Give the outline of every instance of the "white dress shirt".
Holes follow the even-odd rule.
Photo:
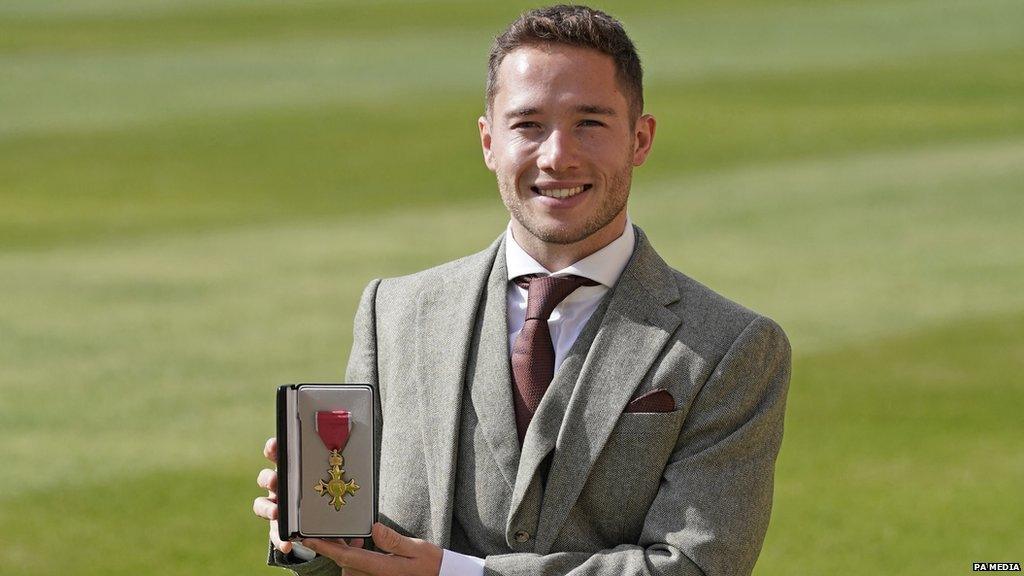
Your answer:
[[[559,276],[576,275],[600,282],[595,286],[583,286],[577,289],[556,306],[549,319],[548,324],[555,353],[554,367],[556,371],[604,296],[615,284],[631,257],[635,244],[635,233],[628,215],[625,228],[619,237],[598,251],[559,271],[549,271],[528,254],[514,239],[510,222],[506,230],[505,241],[505,254],[509,280],[507,291],[508,344],[510,357],[513,344],[525,322],[528,291],[511,280],[523,275],[536,274]],[[461,554],[445,549],[440,569],[439,576],[483,576],[485,559]]]

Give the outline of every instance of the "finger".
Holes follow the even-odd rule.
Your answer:
[[[334,542],[315,538],[311,539],[307,538],[302,541],[303,545],[321,555],[329,558],[340,566],[379,575],[397,573],[401,571],[397,562],[405,560],[397,557],[353,547],[341,542]]]
[[[317,538],[331,542],[338,543],[343,543],[350,546],[359,548],[363,546],[364,538],[352,538],[346,537],[344,538],[341,537],[337,538]]]
[[[262,469],[258,475],[257,482],[258,486],[272,492],[276,491],[278,481],[277,472],[270,469]]]
[[[270,539],[274,546],[280,551],[285,554],[291,553],[292,548],[292,543],[289,541],[284,541],[280,540],[278,523],[275,519],[270,522]]]
[[[276,437],[271,437],[266,441],[263,453],[266,458],[272,462],[277,463],[277,442]]]
[[[355,568],[342,567],[342,573],[341,571],[342,576],[373,576],[365,572],[354,569]]]
[[[343,543],[351,547],[360,548],[364,547],[365,542],[363,538],[323,538],[330,542],[339,543]]]
[[[372,536],[375,544],[380,549],[398,556],[409,557],[415,556],[419,541],[405,536],[377,521],[372,528]]]
[[[256,515],[267,520],[276,520],[278,515],[278,508],[277,504],[266,497],[259,497],[254,500],[253,510]]]

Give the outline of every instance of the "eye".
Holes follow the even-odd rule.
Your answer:
[[[521,122],[518,122],[512,125],[511,129],[515,130],[534,129],[539,128],[539,124],[537,122],[529,121],[525,121]]]
[[[602,122],[597,120],[591,119],[586,119],[581,121],[580,121],[579,125],[585,127],[601,127],[606,125]]]

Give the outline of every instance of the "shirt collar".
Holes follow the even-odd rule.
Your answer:
[[[624,230],[618,238],[596,252],[558,271],[549,271],[529,255],[514,239],[510,223],[506,230],[505,244],[506,262],[509,280],[528,274],[539,274],[560,276],[571,275],[581,276],[596,281],[609,288],[613,287],[630,259],[635,245],[635,234],[628,214]]]

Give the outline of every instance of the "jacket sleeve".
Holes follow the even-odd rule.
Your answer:
[[[696,395],[663,475],[660,488],[644,521],[641,540],[594,552],[561,552],[544,555],[521,553],[487,556],[485,575],[705,575],[709,576],[750,574],[760,552],[771,512],[774,466],[781,445],[786,395],[790,376],[791,350],[783,330],[769,319],[757,316],[739,335]]]
[[[346,382],[368,384],[373,387],[375,396],[374,408],[375,436],[374,452],[375,456],[374,468],[379,472],[379,458],[382,426],[383,422],[382,413],[383,392],[379,386],[378,372],[377,335],[376,323],[377,319],[376,302],[380,279],[375,279],[365,288],[355,315],[353,329],[353,341],[346,372]]]
[[[375,308],[376,294],[380,279],[375,279],[365,288],[355,315],[353,331],[353,342],[346,373],[346,382],[371,384],[375,391],[374,409],[375,413],[375,469],[379,471],[379,460],[382,420],[380,402],[380,392],[378,388],[377,365],[376,312]],[[288,568],[300,576],[338,576],[341,570],[333,561],[323,556],[319,556],[310,561],[304,562],[291,555],[282,554],[271,545],[268,557],[268,565]]]

